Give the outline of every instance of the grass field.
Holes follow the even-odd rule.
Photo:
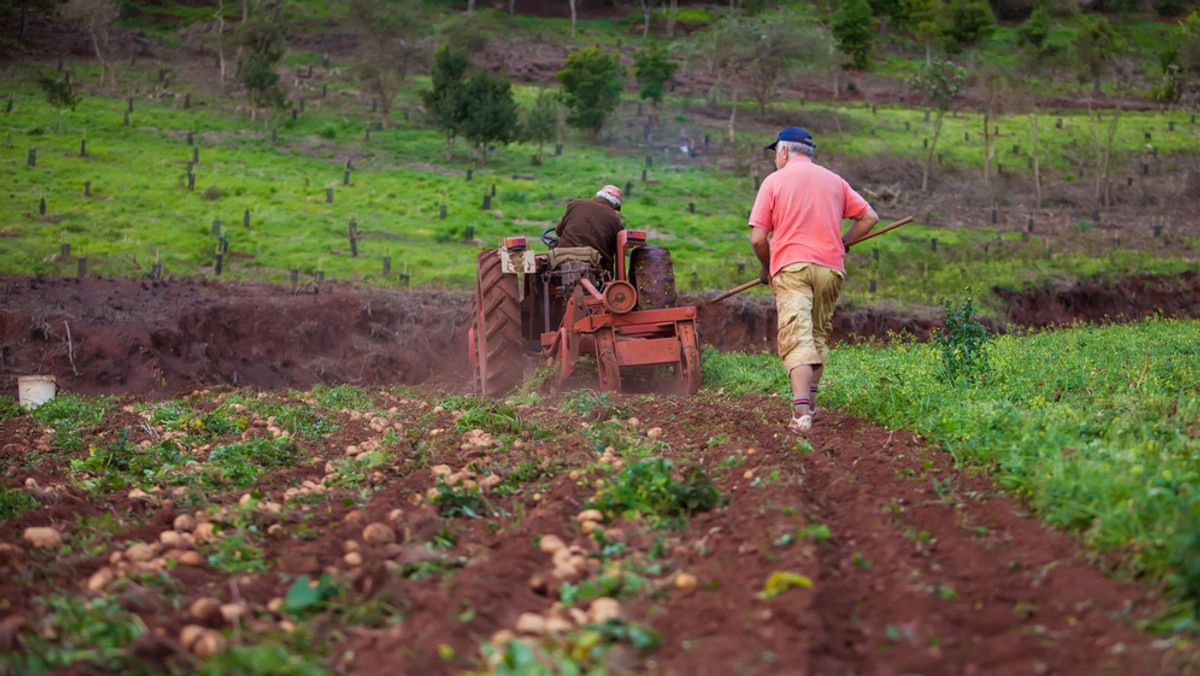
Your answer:
[[[536,235],[556,223],[565,202],[610,181],[630,188],[625,220],[672,248],[681,287],[728,287],[754,273],[743,222],[754,195],[753,173],[767,174],[767,159],[752,159],[740,170],[692,161],[660,144],[625,143],[591,148],[568,137],[563,157],[549,157],[540,168],[527,164],[532,148],[520,145],[499,149],[487,166],[471,161],[461,145],[454,160],[446,161],[440,134],[400,117],[396,128],[368,133],[370,105],[336,82],[327,99],[313,99],[297,120],[285,119],[268,129],[229,112],[228,103],[196,96],[185,111],[180,95],[154,100],[137,96],[128,128],[122,124],[128,101],[88,95],[76,111],[56,114],[28,81],[34,69],[9,74],[14,111],[0,118],[6,141],[0,160],[11,181],[3,214],[8,245],[0,255],[0,270],[9,273],[75,274],[77,257],[87,257],[90,272],[119,276],[143,276],[158,259],[171,274],[211,274],[219,241],[213,228],[229,241],[224,276],[286,281],[293,267],[307,278],[319,271],[329,278],[396,283],[396,274],[407,271],[413,285],[465,285],[471,283],[475,249],[508,234]],[[855,253],[848,293],[855,301],[868,302],[867,280],[877,278],[877,299],[928,305],[972,282],[1016,287],[1090,273],[1172,272],[1193,265],[1194,252],[1186,247],[1161,256],[1128,251],[1130,242],[1141,249],[1151,222],[1128,224],[1127,244],[1116,251],[1097,233],[1051,246],[1036,235],[1024,242],[1011,223],[1025,220],[1027,195],[1013,195],[1001,206],[1006,231],[993,231],[982,208],[976,223],[942,222],[939,213],[922,214],[902,235],[878,239],[879,262],[866,250]],[[882,154],[921,157],[920,129],[925,124],[920,109],[838,109],[846,133],[823,136],[840,163]],[[979,145],[962,141],[962,132],[978,127],[978,115],[948,118],[941,149],[962,171],[983,163]],[[1046,165],[1067,167],[1085,153],[1086,118],[1066,115],[1061,137],[1051,137]],[[1123,147],[1141,148],[1136,138],[1142,128],[1164,129],[1169,115],[1129,113],[1118,138]],[[1191,154],[1197,142],[1196,130],[1181,118],[1174,134],[1162,133],[1164,152]],[[1004,144],[1023,142],[1027,119],[1001,120]],[[792,103],[778,108],[830,118],[830,105]],[[351,258],[348,231],[352,219],[358,227],[358,258]],[[188,190],[188,164],[196,153],[194,190]],[[383,278],[383,256],[391,257],[391,278]],[[350,185],[343,185],[346,160],[351,159]],[[27,167],[29,149],[37,150],[36,167]],[[1053,129],[1055,116],[1043,115],[1039,123]],[[911,214],[883,211],[885,220]],[[63,243],[72,245],[69,256],[59,256]],[[404,96],[411,103],[419,81]],[[762,140],[743,133],[747,145]],[[85,138],[88,156],[78,156]]]

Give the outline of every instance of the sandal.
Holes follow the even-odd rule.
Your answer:
[[[811,430],[813,419],[811,413],[797,417],[793,417],[787,428],[787,432],[797,435],[804,435]]]

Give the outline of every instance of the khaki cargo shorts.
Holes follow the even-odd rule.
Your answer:
[[[771,280],[771,286],[776,302],[778,317],[778,352],[788,372],[803,364],[823,364],[827,361],[834,308],[842,287],[843,277],[837,270],[810,263],[796,263],[783,268]]]

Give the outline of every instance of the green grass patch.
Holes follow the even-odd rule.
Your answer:
[[[416,107],[427,78],[412,77],[397,97],[397,127],[373,133],[368,143],[362,132],[374,117],[339,93],[361,85],[351,79],[334,78],[327,99],[314,98],[299,119],[276,120],[277,143],[268,129],[237,114],[229,101],[195,96],[186,111],[178,98],[137,99],[129,127],[122,125],[126,101],[85,90],[78,110],[58,115],[32,83],[37,69],[21,66],[11,74],[14,114],[0,117],[0,131],[14,140],[0,150],[0,169],[9,173],[11,198],[0,206],[7,246],[0,250],[0,273],[74,274],[76,256],[88,256],[91,271],[120,277],[146,275],[156,260],[173,274],[211,274],[219,235],[229,241],[223,277],[288,282],[293,268],[306,283],[317,275],[385,284],[398,281],[382,275],[382,257],[391,256],[393,271],[406,270],[414,286],[473,284],[476,250],[509,235],[536,235],[558,220],[568,199],[592,194],[600,183],[630,184],[627,225],[649,230],[651,241],[671,247],[681,288],[727,288],[744,281],[754,262],[743,223],[754,196],[753,175],[765,176],[773,167],[749,139],[726,152],[733,165],[718,170],[669,151],[653,154],[648,184],[639,181],[645,158],[621,152],[619,135],[593,147],[571,131],[564,154],[534,168],[527,163],[533,147],[520,143],[498,149],[486,166],[470,159],[462,146],[447,160],[442,135],[398,113]],[[1123,274],[1179,271],[1195,264],[1187,250],[1156,257],[1139,252],[1049,256],[1039,238],[986,248],[999,234],[979,226],[987,217],[982,208],[977,222],[963,229],[939,216],[876,242],[882,257],[876,263],[869,249],[852,254],[845,295],[858,302],[883,300],[930,305],[974,279],[1017,288],[1097,270]],[[876,110],[841,104],[784,100],[773,104],[774,115],[806,118],[840,163],[887,154],[921,162],[931,125],[920,108],[886,105]],[[1167,172],[1200,150],[1200,132],[1181,112],[1125,112],[1116,133],[1114,167],[1136,166],[1145,155],[1147,130]],[[1084,113],[1037,115],[1045,184],[1072,178],[1091,161],[1091,128]],[[967,112],[948,118],[937,150],[953,171],[982,173],[981,116]],[[1000,117],[995,161],[1010,173],[1026,173],[1034,117]],[[612,21],[580,24],[586,43],[615,41]],[[190,130],[200,151],[195,190],[187,190],[187,164],[194,149],[184,141]],[[149,66],[121,74],[130,85],[155,83],[156,70]],[[637,100],[628,92],[611,129],[635,115]],[[538,31],[556,23],[518,16],[511,21],[520,30]],[[351,257],[345,232],[351,219],[357,223],[359,256]],[[898,78],[911,69],[911,61],[896,59],[884,68]],[[662,117],[670,121],[684,100],[677,94],[669,96]],[[96,68],[87,61],[74,66],[81,81],[92,82]],[[355,156],[350,185],[342,185],[344,157]],[[518,85],[516,99],[528,101],[536,88]],[[497,188],[488,211],[479,208],[492,185]],[[30,148],[39,151],[35,167],[25,166]],[[78,156],[80,139],[88,138],[88,157]],[[56,255],[63,243],[72,244],[72,256]],[[252,214],[249,229],[241,223],[246,210]],[[83,182],[91,181],[91,196],[83,196]],[[929,251],[932,237],[939,238],[938,252]],[[326,202],[325,189],[334,190],[334,202]],[[746,127],[746,140],[760,132]]]

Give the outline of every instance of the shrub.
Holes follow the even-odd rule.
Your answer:
[[[943,301],[947,326],[935,336],[934,341],[941,354],[941,371],[938,378],[953,385],[961,382],[974,383],[982,381],[989,373],[988,351],[991,343],[991,336],[986,326],[972,318],[975,314],[972,297],[968,296],[955,308],[950,301]]]

